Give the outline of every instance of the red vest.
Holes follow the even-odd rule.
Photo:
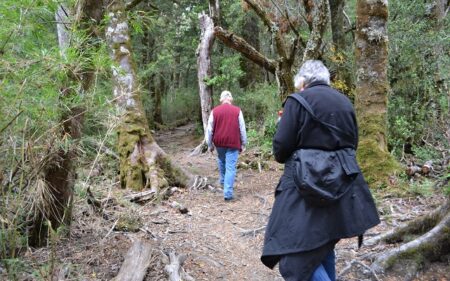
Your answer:
[[[213,109],[214,126],[213,127],[213,142],[216,147],[223,147],[230,148],[241,149],[241,140],[240,133],[239,120],[240,108],[236,106],[229,104],[223,104],[218,106]]]

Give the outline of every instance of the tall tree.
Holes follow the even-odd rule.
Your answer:
[[[386,120],[387,114],[387,96],[389,89],[389,85],[387,77],[388,55],[388,36],[387,32],[388,14],[388,1],[357,0],[356,46],[355,53],[357,75],[355,105],[357,112],[361,130],[360,135],[359,158],[366,176],[370,182],[376,181],[376,176],[382,179],[377,184],[387,181],[388,175],[390,175],[395,167],[395,165],[387,149],[387,136],[386,138],[387,124]]]
[[[208,85],[207,80],[212,77],[211,52],[214,42],[214,24],[212,18],[204,13],[199,14],[199,21],[201,33],[201,37],[199,45],[197,49],[197,68],[200,100],[201,104],[202,121],[203,127],[203,131],[206,132],[207,121],[211,111],[212,103],[212,98],[213,90],[211,85]]]
[[[120,116],[120,123],[118,127],[118,149],[120,160],[120,177],[121,187],[139,190],[149,187],[154,193],[158,193],[163,186],[174,185],[187,186],[192,176],[176,165],[158,145],[151,134],[142,104],[141,93],[133,59],[127,15],[123,0],[113,0],[108,4],[109,19],[106,30],[106,37],[114,65],[112,66],[114,89],[118,112]]]
[[[441,206],[426,214],[368,241],[368,244],[374,244],[380,242],[393,243],[406,242],[394,248],[384,252],[377,257],[371,267],[375,271],[380,272],[394,268],[393,264],[402,264],[400,266],[403,276],[415,276],[418,269],[424,262],[440,260],[444,256],[448,256],[450,252],[450,237],[449,233],[450,225],[450,195],[447,193],[446,200]],[[445,17],[448,10],[448,1],[437,0],[433,0],[430,13],[431,19],[434,23],[433,28],[438,32],[441,27],[442,21]],[[438,54],[442,51],[441,46],[438,42],[434,47],[433,53],[438,55],[432,59],[438,61],[436,74],[439,78],[439,61]],[[435,79],[436,87],[439,92],[440,82],[446,82],[439,79]],[[411,240],[411,236],[416,238]]]
[[[263,6],[260,1],[250,0],[244,0],[245,4],[252,9],[268,29],[272,36],[276,47],[276,59],[274,60],[269,58],[263,54],[241,37],[219,26],[215,26],[215,35],[227,46],[239,52],[245,57],[275,75],[278,84],[280,99],[284,100],[288,95],[294,91],[292,69],[300,49],[303,51],[302,60],[320,58],[322,49],[323,34],[327,26],[329,9],[328,0],[314,0],[306,1],[307,7],[307,19],[310,29],[310,35],[307,43],[304,42],[298,29],[300,20],[298,15],[294,16],[285,5],[285,1],[272,1],[272,5],[265,3]],[[270,5],[273,10],[268,10],[264,7]],[[290,33],[290,37],[286,35]],[[288,44],[291,40],[292,44]]]
[[[51,153],[44,165],[42,174],[38,179],[38,200],[33,201],[33,219],[30,231],[29,243],[33,246],[40,246],[45,245],[50,226],[54,231],[62,225],[69,227],[71,220],[73,193],[76,175],[75,168],[75,163],[77,159],[77,142],[80,138],[83,124],[83,116],[86,109],[81,106],[67,107],[63,104],[61,111],[63,112],[61,122],[62,127],[61,134],[61,141],[67,138],[71,138],[71,145],[66,149],[61,148],[55,153]],[[70,10],[60,5],[55,14],[60,52],[64,58],[67,54],[67,49],[71,47],[70,42],[74,40],[72,32],[77,28],[86,31],[87,36],[80,48],[94,48],[88,38],[95,37],[95,24],[99,23],[103,16],[103,7],[101,2],[92,0],[81,1],[77,4],[75,17],[71,15]],[[62,100],[69,100],[90,90],[94,73],[90,64],[82,64],[80,68],[68,66],[71,74],[67,78],[66,85],[62,85],[60,92]],[[83,50],[77,50],[80,54]],[[74,22],[73,26],[70,22]]]

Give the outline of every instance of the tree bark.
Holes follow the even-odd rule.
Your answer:
[[[303,54],[303,61],[314,59],[320,59],[322,55],[322,51],[323,35],[328,25],[329,19],[328,15],[329,11],[329,5],[328,0],[308,0],[309,6],[309,14],[307,17],[308,19],[312,19],[311,25],[311,32],[308,39],[305,50]]]
[[[151,135],[142,105],[141,95],[132,55],[131,42],[124,2],[120,0],[115,0],[109,4],[109,20],[106,30],[106,37],[114,64],[112,68],[114,87],[114,94],[120,119],[120,123],[118,127],[118,148],[120,160],[120,177],[121,187],[138,190],[149,188],[158,194],[160,188],[171,185],[187,186],[192,176],[175,164],[159,146]]]
[[[80,107],[67,108],[60,108],[63,112],[61,122],[62,126],[61,135],[61,141],[68,137],[72,142],[68,149],[60,149],[56,152],[49,155],[43,170],[43,174],[37,179],[38,194],[33,204],[34,215],[29,235],[29,245],[39,247],[45,245],[50,227],[55,231],[62,225],[70,227],[74,186],[76,174],[74,163],[77,157],[76,150],[77,142],[80,138],[85,108]],[[89,38],[96,36],[93,21],[99,22],[103,15],[103,7],[101,2],[90,0],[80,2],[76,8],[75,25],[68,24],[73,17],[68,9],[62,5],[58,6],[55,16],[59,45],[61,56],[66,56],[66,51],[70,46],[71,30],[77,26],[87,29]],[[72,75],[67,79],[80,84],[82,93],[88,91],[91,86],[94,73],[91,65],[84,65],[83,70],[72,69]],[[70,85],[64,85],[61,89],[61,99],[71,98],[77,94]]]
[[[207,125],[208,119],[212,109],[212,86],[208,85],[207,84],[206,80],[212,78],[211,54],[211,50],[214,43],[214,25],[213,20],[209,16],[202,12],[199,16],[199,22],[201,33],[201,37],[199,45],[197,49],[197,62],[198,72],[197,72],[199,87],[199,91],[201,106],[201,112],[203,128],[203,131],[206,132]]]
[[[337,52],[342,52],[345,48],[345,33],[344,29],[345,23],[344,12],[345,0],[329,0],[331,20],[332,40]]]
[[[361,129],[360,134],[360,143],[358,151],[358,155],[363,171],[370,183],[382,184],[388,180],[388,176],[396,169],[396,164],[387,150],[386,132],[387,98],[389,87],[387,76],[388,58],[388,36],[387,32],[388,10],[388,1],[357,0],[356,46],[355,51],[357,81],[356,86],[355,104]]]
[[[139,281],[144,280],[145,277],[152,258],[152,250],[151,245],[140,240],[136,240],[130,248],[127,253],[124,261],[117,276],[112,280],[117,281]]]

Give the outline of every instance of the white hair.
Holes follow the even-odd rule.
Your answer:
[[[222,92],[220,96],[220,102],[222,102],[226,99],[234,100],[233,99],[231,92],[230,92],[226,90]]]
[[[314,82],[323,82],[330,86],[330,75],[329,71],[325,65],[319,60],[306,60],[302,65],[297,73],[294,78],[294,86],[299,89],[301,85],[306,86]]]

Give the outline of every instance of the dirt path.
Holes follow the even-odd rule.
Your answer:
[[[188,256],[184,266],[185,271],[196,280],[259,281],[282,281],[277,269],[270,270],[263,266],[259,259],[262,247],[264,231],[243,235],[245,231],[258,229],[266,225],[273,201],[273,190],[281,174],[282,166],[274,161],[268,161],[268,168],[262,172],[248,169],[238,169],[235,191],[238,197],[236,201],[224,202],[222,193],[208,190],[191,190],[181,189],[160,204],[149,203],[142,205],[133,204],[122,198],[131,191],[119,190],[116,178],[106,175],[100,176],[89,185],[98,198],[110,198],[111,203],[106,205],[102,213],[95,212],[87,203],[85,195],[79,194],[75,201],[74,221],[72,225],[70,239],[60,239],[50,242],[49,247],[24,253],[30,265],[17,279],[22,280],[49,280],[50,270],[56,278],[51,280],[110,280],[117,275],[126,253],[132,242],[138,238],[152,243],[154,250],[154,258],[145,280],[150,281],[167,280],[163,267],[168,263],[166,256],[171,251]],[[190,150],[200,142],[199,138],[194,136],[194,127],[190,124],[177,129],[157,134],[156,138],[160,146],[179,163],[195,174],[209,178],[211,182],[216,182],[218,175],[215,156],[210,154],[201,156],[189,157]],[[380,199],[377,203],[384,216],[381,224],[366,234],[370,237],[404,221],[420,215],[437,206],[440,202],[435,198],[409,198],[397,199],[388,197]],[[376,254],[386,250],[386,246],[382,245],[358,250],[356,238],[341,241],[337,246],[337,272],[340,272],[354,260],[369,264]],[[387,276],[378,276],[378,280],[429,280],[448,281],[449,272],[447,263],[429,265],[418,276],[406,276],[398,273]],[[371,273],[362,266],[357,264],[340,280],[375,280]],[[183,205],[190,211],[184,215],[170,205],[176,202]],[[251,150],[240,156],[241,160],[253,154]],[[131,222],[140,221],[139,227],[133,227]],[[124,225],[123,218],[130,223]]]

